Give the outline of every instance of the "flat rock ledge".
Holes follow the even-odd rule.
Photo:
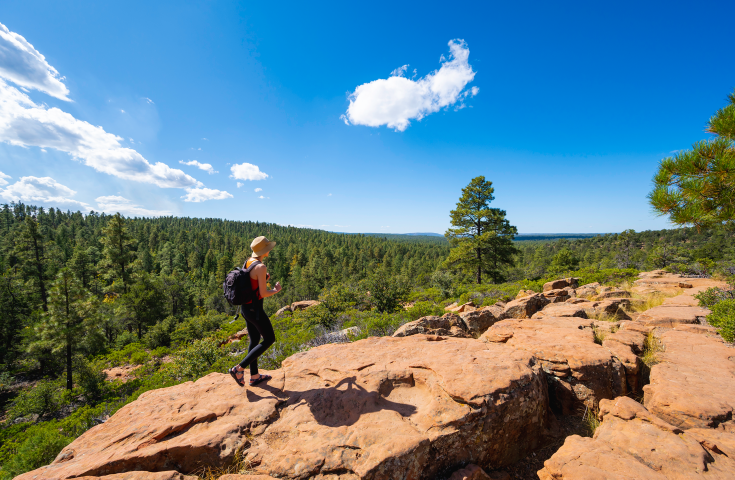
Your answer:
[[[61,479],[89,476],[112,480],[132,478],[187,480],[172,474],[190,474],[205,466],[225,466],[239,450],[257,474],[290,479],[429,479],[449,475],[463,465],[498,468],[514,463],[538,447],[547,429],[549,407],[546,378],[532,353],[502,344],[424,335],[371,338],[348,344],[323,345],[288,358],[268,383],[242,389],[227,375],[214,373],[195,381],[145,393],[100,425],[94,427],[63,449],[52,464],[17,477],[22,480]]]

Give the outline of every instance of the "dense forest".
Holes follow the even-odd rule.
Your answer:
[[[14,203],[1,207],[0,220],[0,405],[4,419],[0,427],[0,479],[46,464],[64,445],[144,391],[193,379],[212,371],[224,371],[243,350],[236,342],[222,346],[222,341],[245,326],[242,319],[233,320],[234,309],[222,299],[222,281],[229,270],[245,263],[252,238],[263,234],[278,244],[266,261],[273,283],[280,281],[283,291],[265,301],[268,314],[297,300],[321,299],[321,306],[273,318],[278,341],[263,358],[262,368],[277,368],[282,358],[319,343],[325,334],[353,326],[359,327],[359,337],[390,334],[401,324],[424,315],[441,313],[450,302],[471,300],[484,305],[513,297],[521,288],[538,290],[547,279],[572,273],[587,280],[632,279],[639,270],[663,268],[690,275],[735,275],[735,227],[723,226],[699,231],[691,228],[600,235],[588,238],[516,239],[513,260],[477,286],[474,273],[449,263],[450,245],[443,237],[345,234],[265,223],[169,217],[131,218],[94,213],[86,214]],[[128,383],[106,382],[102,369],[124,365],[141,365]]]

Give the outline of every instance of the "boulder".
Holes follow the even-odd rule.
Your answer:
[[[226,339],[221,341],[218,346],[229,344],[235,341],[239,341],[243,338],[248,335],[247,328],[246,328],[237,332]]]
[[[570,298],[566,300],[566,303],[575,304],[582,304],[584,303],[591,304],[590,300],[589,300],[585,298],[574,297],[570,297]]]
[[[531,318],[536,319],[551,317],[572,317],[587,318],[587,314],[585,312],[585,307],[582,305],[578,305],[567,303],[551,303],[543,308],[542,310],[533,314]]]
[[[622,363],[625,370],[628,391],[633,392],[638,392],[641,385],[641,377],[643,364],[640,356],[643,352],[646,337],[642,333],[633,331],[623,330],[618,330],[605,336],[602,346],[608,349]]]
[[[292,312],[291,307],[291,305],[287,305],[278,310],[274,315],[274,317],[276,317],[283,314],[287,312]]]
[[[174,471],[153,472],[137,471],[128,472],[101,476],[87,476],[77,477],[76,480],[199,480],[198,476],[181,475],[181,473]]]
[[[294,312],[298,310],[301,310],[314,306],[318,305],[322,302],[315,300],[304,300],[306,301],[301,301],[292,303],[290,307],[291,307],[291,311]]]
[[[548,317],[543,319],[503,320],[490,327],[481,337],[482,341],[490,343],[504,343],[509,346],[529,352],[537,358],[544,372],[548,375],[550,401],[554,407],[562,411],[565,415],[574,414],[585,407],[595,408],[600,399],[623,395],[627,392],[625,371],[620,361],[607,349],[595,343],[591,321],[575,317],[556,318]]]
[[[465,330],[472,336],[476,338],[486,331],[491,326],[500,320],[500,316],[502,315],[502,308],[491,306],[470,312],[463,313],[461,316],[462,321],[465,326]]]
[[[274,378],[255,387],[240,388],[229,375],[214,373],[193,382],[146,392],[103,423],[87,431],[64,449],[50,466],[20,475],[21,480],[65,479],[87,475],[98,476],[129,472],[174,470],[187,474],[205,466],[219,468],[230,463],[239,450],[255,473],[282,479],[332,478],[389,480],[394,478],[431,479],[450,475],[457,465],[508,466],[538,448],[548,424],[548,398],[546,381],[535,358],[530,353],[503,345],[460,339],[417,335],[403,338],[375,337],[347,344],[328,344],[298,353],[284,361],[282,369],[269,372]]]
[[[627,298],[631,296],[630,292],[620,289],[613,289],[605,290],[606,287],[603,287],[600,292],[596,297],[596,300],[602,300],[614,298]]]
[[[405,337],[413,335],[422,334],[468,338],[471,336],[467,330],[466,325],[460,317],[452,313],[448,313],[441,317],[435,316],[426,316],[405,324],[398,328],[392,337]]]
[[[722,451],[717,452],[709,447],[714,447],[719,450],[719,444],[728,445],[735,439],[735,435],[713,430],[705,431],[684,431],[658,418],[638,403],[627,397],[600,401],[600,415],[603,421],[596,430],[593,438],[584,438],[574,435],[567,438],[564,444],[551,458],[544,462],[544,468],[537,473],[541,480],[562,479],[566,480],[607,479],[731,479],[735,461]],[[716,434],[706,437],[710,431]]]
[[[713,428],[732,420],[735,409],[735,350],[725,344],[718,338],[691,332],[676,330],[662,332],[659,338],[665,350],[659,354],[661,362],[653,366],[650,373],[650,384],[643,387],[645,395],[644,402],[647,409],[662,419],[683,429],[694,428]]]
[[[540,294],[536,293],[536,294],[511,301],[505,307],[501,318],[519,318],[517,319],[530,318],[535,313],[543,308],[550,303],[547,298]]]
[[[588,316],[604,315],[618,319],[625,320],[630,319],[629,315],[625,312],[624,307],[626,305],[627,299],[608,299],[602,301],[590,302],[590,304],[583,304],[587,312]]]
[[[656,327],[672,327],[679,323],[696,324],[701,323],[710,312],[708,309],[697,307],[681,305],[661,305],[642,312],[637,318],[637,322]]]
[[[560,279],[545,283],[543,287],[544,292],[557,289],[562,289],[567,287],[576,288],[578,285],[579,278],[566,278],[564,279]]]
[[[460,305],[459,306],[456,302],[446,307],[445,306],[445,311],[456,313],[462,313],[466,311],[472,311],[476,309],[474,303],[470,302]]]
[[[518,299],[532,295],[536,293],[538,293],[532,290],[520,290],[516,296],[515,298]]]
[[[449,480],[511,480],[510,476],[507,472],[501,471],[492,471],[488,474],[483,469],[476,465],[471,464],[453,473],[449,478]]]

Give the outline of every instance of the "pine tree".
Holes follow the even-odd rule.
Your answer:
[[[48,312],[43,317],[42,322],[35,328],[39,339],[31,345],[31,349],[38,348],[49,348],[55,353],[61,351],[65,352],[66,365],[67,389],[73,389],[72,364],[73,354],[84,337],[97,327],[97,302],[94,296],[82,287],[81,283],[68,268],[63,268],[58,274],[51,286]]]
[[[449,240],[452,248],[445,264],[449,266],[456,266],[474,272],[478,284],[482,283],[482,273],[488,274],[495,283],[503,280],[502,267],[514,263],[513,256],[519,252],[513,244],[513,239],[517,233],[517,229],[508,223],[505,210],[489,208],[488,204],[494,200],[492,182],[486,181],[484,176],[477,176],[463,190],[456,209],[450,212],[451,222],[454,228],[448,229],[445,235]]]
[[[706,130],[716,135],[714,139],[701,141],[694,144],[691,150],[681,151],[673,157],[663,159],[654,178],[654,189],[648,196],[650,203],[655,211],[662,215],[668,215],[672,223],[679,225],[693,225],[700,228],[735,220],[735,148],[733,144],[735,140],[735,91],[728,96],[730,104],[719,110],[710,119]]]
[[[35,217],[28,215],[25,219],[15,244],[15,254],[20,261],[24,275],[35,283],[37,288],[42,308],[44,311],[48,311],[47,290],[46,286],[47,280],[47,269],[46,260],[45,239],[41,231],[38,223]]]
[[[130,272],[129,265],[133,262],[134,254],[132,251],[134,240],[127,229],[124,217],[118,213],[110,218],[106,227],[101,230],[102,237],[100,241],[103,245],[103,265],[110,269],[106,276],[110,280],[122,282],[122,291],[126,294],[130,280]],[[119,290],[116,286],[115,290]]]

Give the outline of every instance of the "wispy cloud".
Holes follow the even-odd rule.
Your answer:
[[[151,99],[147,97],[143,97],[144,100],[149,104],[154,104],[153,100],[151,100]]]
[[[12,178],[11,176],[6,174],[2,172],[0,172],[0,186],[3,186],[8,184],[9,183],[7,180]]]
[[[475,73],[468,62],[469,49],[463,39],[449,41],[450,54],[449,59],[442,59],[442,65],[439,69],[417,80],[404,77],[408,64],[393,70],[389,78],[375,80],[359,86],[349,96],[349,106],[346,113],[339,117],[347,124],[377,127],[385,125],[398,131],[404,131],[410,124],[410,120],[418,120],[445,107],[456,104],[461,107],[464,99],[480,92],[476,86],[469,90],[464,90],[465,86],[474,79]]]
[[[155,217],[172,215],[172,211],[162,210],[153,210],[144,208],[121,196],[102,196],[95,199],[99,211],[113,214],[118,212],[126,216],[149,217]]]
[[[221,200],[229,198],[233,198],[233,195],[225,191],[201,187],[197,188],[186,188],[187,195],[181,197],[186,202],[201,202],[209,200]]]
[[[245,184],[241,182],[237,182],[236,185],[237,183],[237,188],[240,188],[245,185]]]
[[[231,169],[232,175],[230,175],[231,178],[241,180],[247,180],[254,181],[267,179],[268,175],[260,170],[258,166],[248,163],[243,163],[241,164],[236,164],[232,165]]]
[[[184,165],[191,166],[195,166],[200,169],[205,171],[210,174],[220,173],[214,170],[212,165],[207,163],[201,163],[196,160],[186,161],[180,160],[179,163]]]
[[[258,193],[256,192],[260,192],[264,189],[260,188],[256,188],[255,187],[254,192]]]
[[[69,89],[62,83],[63,77],[59,78],[59,72],[48,63],[43,55],[39,52],[22,36],[9,30],[5,25],[0,24],[0,76],[21,87],[37,90],[59,99],[69,101]]]
[[[332,195],[332,193],[330,193],[326,196],[331,197]]]
[[[50,204],[73,205],[89,211],[89,205],[85,203],[73,199],[77,192],[49,177],[44,177],[24,176],[13,184],[0,191],[0,197],[8,201],[15,201],[34,202]]]

